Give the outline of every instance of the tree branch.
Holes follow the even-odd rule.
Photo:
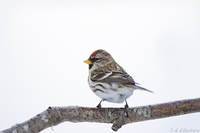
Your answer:
[[[189,113],[200,112],[200,98],[195,99],[185,100],[154,105],[150,105],[146,106],[130,108],[126,109],[120,108],[102,108],[100,113],[97,108],[90,108],[74,106],[60,107],[49,107],[48,109],[32,118],[20,124],[17,124],[8,129],[4,130],[5,131],[0,131],[0,133],[23,133],[21,132],[35,133],[39,132],[49,127],[54,126],[66,121],[75,122],[89,122],[108,123],[112,123],[112,130],[116,131],[124,125],[130,123],[141,121],[149,120],[168,117],[187,114]]]

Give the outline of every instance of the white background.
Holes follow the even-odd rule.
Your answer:
[[[109,52],[114,58],[134,79],[137,82],[147,89],[154,91],[154,94],[143,91],[135,91],[128,101],[130,107],[142,106],[146,105],[200,97],[199,85],[200,71],[199,55],[200,45],[200,2],[197,0],[183,1],[185,0],[163,1],[149,1],[143,0],[139,1],[115,0],[96,1],[84,0],[80,1],[60,0],[55,1],[51,0],[42,0],[19,1],[9,0],[5,1],[1,0],[0,3],[0,108],[0,131],[9,128],[17,123],[23,122],[43,111],[50,106],[64,106],[75,105],[87,107],[94,107],[98,104],[100,100],[89,88],[87,83],[88,67],[83,61],[87,59],[92,52],[100,48]],[[169,133],[173,130],[178,129],[189,129],[200,130],[199,124],[200,114],[195,113],[187,115],[135,123],[126,125],[121,128],[117,133],[145,133],[149,132],[160,133]],[[42,133],[82,132],[95,133],[109,132],[114,133],[111,129],[112,124],[86,123],[75,123],[66,122],[54,127],[46,129]],[[103,102],[102,107],[123,107],[125,104],[118,104]]]

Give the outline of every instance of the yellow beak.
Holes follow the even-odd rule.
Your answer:
[[[83,62],[87,63],[88,65],[92,64],[92,60],[91,62],[89,59]]]

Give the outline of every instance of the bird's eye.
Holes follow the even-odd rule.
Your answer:
[[[97,61],[101,58],[95,58],[95,61]]]

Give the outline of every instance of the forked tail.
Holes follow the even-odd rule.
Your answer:
[[[145,88],[135,85],[137,88],[138,89],[144,90],[149,92],[154,93],[154,92]]]

